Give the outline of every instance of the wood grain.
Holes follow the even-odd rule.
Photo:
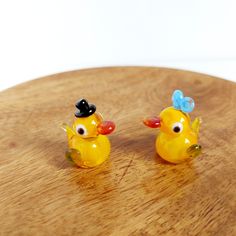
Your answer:
[[[236,84],[231,82],[205,75],[184,71],[160,68],[136,67],[119,67],[117,68],[100,68],[76,71],[49,76],[20,85],[0,93],[0,123],[1,127],[0,138],[0,235],[215,235],[236,235]],[[154,144],[157,131],[146,128],[142,124],[143,117],[157,114],[165,107],[171,105],[171,93],[176,88],[182,89],[189,96],[195,98],[196,108],[191,117],[201,116],[203,120],[201,131],[200,142],[203,147],[203,154],[194,160],[177,165],[169,164],[161,160],[155,153]],[[59,127],[62,122],[73,122],[74,102],[81,97],[87,98],[91,103],[95,103],[99,112],[103,113],[104,117],[116,121],[117,129],[110,137],[112,148],[110,160],[95,169],[81,169],[73,166],[65,160],[64,155],[67,145],[65,133]]]

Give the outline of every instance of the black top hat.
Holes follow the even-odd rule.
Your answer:
[[[75,112],[75,116],[78,117],[87,117],[93,114],[96,110],[96,106],[92,104],[88,104],[87,100],[83,99],[82,99],[78,101],[75,105],[78,110],[78,111]]]

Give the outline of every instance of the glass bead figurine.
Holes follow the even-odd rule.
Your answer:
[[[110,151],[110,142],[106,135],[111,133],[115,128],[115,124],[111,121],[104,121],[102,115],[96,111],[95,105],[89,103],[84,99],[80,99],[76,104],[77,111],[75,113],[76,118],[71,129],[67,124],[63,124],[62,127],[67,134],[69,150],[66,153],[66,158],[70,161],[79,166],[85,168],[94,167],[102,163],[109,157]]]
[[[179,90],[175,90],[172,96],[172,100],[173,106],[162,110],[158,117],[151,117],[144,119],[143,123],[147,126],[153,128],[159,128],[160,132],[156,140],[156,150],[160,157],[169,162],[174,163],[179,163],[187,159],[192,158],[198,156],[201,152],[201,147],[198,143],[199,128],[200,126],[201,120],[198,116],[193,122],[191,122],[189,114],[194,108],[195,104],[193,99],[189,97],[184,97],[183,92]]]

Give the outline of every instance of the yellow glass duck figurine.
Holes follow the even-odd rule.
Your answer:
[[[104,135],[110,134],[115,128],[115,124],[111,121],[104,121],[100,113],[96,113],[96,108],[94,104],[89,104],[85,99],[81,99],[75,105],[78,110],[75,113],[76,118],[71,129],[67,124],[63,124],[62,127],[65,131],[67,133],[69,149],[66,153],[66,158],[70,161],[81,167],[85,168],[94,167],[102,163],[109,157],[110,151],[110,144],[109,139]]]
[[[146,126],[153,128],[160,128],[160,132],[156,140],[156,150],[160,157],[171,163],[179,163],[189,158],[198,156],[201,152],[201,147],[198,143],[198,137],[201,118],[197,118],[191,123],[190,117],[188,113],[192,111],[194,107],[194,102],[192,98],[188,97],[184,97],[183,93],[179,90],[175,90],[172,96],[173,107],[169,107],[165,109],[160,113],[159,117],[151,117],[147,118],[143,121]]]

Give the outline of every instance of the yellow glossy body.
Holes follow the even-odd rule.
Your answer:
[[[95,138],[91,138],[83,139],[77,135],[72,137],[69,141],[69,148],[77,151],[71,152],[71,157],[74,163],[81,167],[85,168],[92,167],[96,166],[102,163],[109,157],[110,151],[110,143],[107,137],[103,135],[99,135]]]
[[[102,118],[99,113],[95,113],[88,117],[81,118],[77,118],[74,122],[72,129],[67,125],[63,124],[63,128],[66,132],[68,137],[68,142],[69,150],[66,156],[70,160],[80,167],[87,168],[96,166],[102,163],[109,157],[110,151],[110,143],[107,137],[98,133],[98,125],[102,122]],[[84,132],[83,134],[79,134],[79,129],[83,128]]]
[[[194,122],[191,124],[190,118],[188,114],[184,113],[183,112],[172,107],[168,107],[161,112],[160,117],[161,122],[160,125],[160,133],[156,140],[156,150],[159,155],[164,159],[170,162],[174,163],[178,163],[183,161],[191,157],[197,156],[199,154],[199,150],[193,150],[193,152],[189,152],[189,148],[193,145],[197,145],[198,141],[198,135],[200,120],[199,118],[196,118]],[[175,126],[181,127],[181,131],[177,133],[173,130]]]

